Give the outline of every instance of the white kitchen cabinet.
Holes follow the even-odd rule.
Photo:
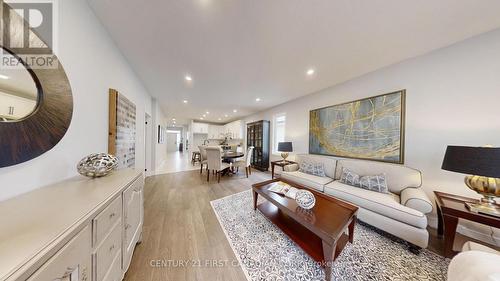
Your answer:
[[[237,120],[227,124],[224,127],[225,133],[229,134],[232,139],[242,139],[243,137],[242,121],[241,120]]]
[[[208,134],[209,132],[209,124],[204,123],[200,123],[194,122],[193,125],[193,130],[192,130],[194,134]]]
[[[221,126],[215,125],[209,125],[208,132],[208,138],[211,139],[221,139]]]

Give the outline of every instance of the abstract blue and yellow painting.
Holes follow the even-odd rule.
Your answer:
[[[405,90],[396,92],[314,110],[310,111],[309,144],[309,153],[316,154],[373,160],[404,164],[404,122],[405,100]]]

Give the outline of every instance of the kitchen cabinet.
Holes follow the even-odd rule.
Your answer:
[[[210,139],[223,139],[222,133],[223,135],[224,131],[224,126],[216,125],[209,125],[208,132],[209,130],[208,137]]]
[[[205,123],[199,123],[195,122],[194,121],[192,130],[194,134],[208,134],[209,132],[209,124]]]
[[[229,135],[232,139],[243,139],[243,131],[242,122],[241,120],[237,120],[227,124],[224,127],[224,132]]]

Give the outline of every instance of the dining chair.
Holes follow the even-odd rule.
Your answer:
[[[251,176],[251,161],[254,148],[255,147],[251,146],[249,148],[248,146],[247,152],[243,160],[237,161],[233,163],[233,166],[237,168],[238,171],[239,169],[239,167],[245,167],[246,175],[247,179],[250,173]]]
[[[207,182],[209,182],[210,171],[211,171],[215,172],[218,180],[218,183],[220,183],[220,177],[223,170],[231,168],[231,163],[226,163],[222,162],[222,149],[219,147],[206,147],[207,160],[208,168],[207,178]]]
[[[199,145],[201,146],[198,146],[200,153],[201,157],[200,162],[200,174],[201,174],[203,170],[204,164],[206,165],[207,163],[207,157],[206,146],[205,146]],[[207,164],[207,168],[208,170],[208,166]]]

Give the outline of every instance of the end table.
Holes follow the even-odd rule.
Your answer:
[[[284,171],[284,167],[291,164],[296,164],[296,162],[292,161],[286,161],[281,160],[277,161],[272,161],[271,164],[272,175],[272,179],[274,179],[274,176],[275,166],[283,167],[282,168]]]
[[[465,206],[465,202],[477,203],[479,200],[446,193],[437,191],[434,191],[436,201],[438,221],[438,236],[444,236],[444,257],[452,257],[456,254],[453,250],[453,245],[459,217],[460,218],[472,221],[494,227],[500,228],[500,218],[492,216],[472,212]]]

